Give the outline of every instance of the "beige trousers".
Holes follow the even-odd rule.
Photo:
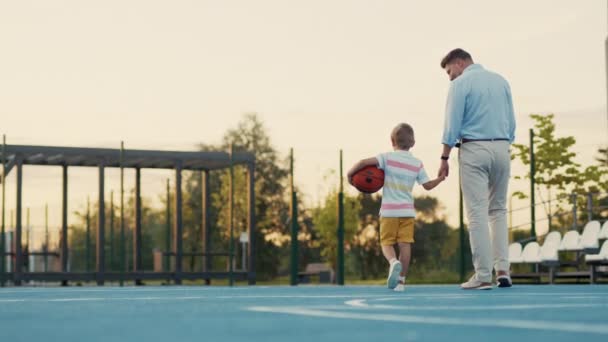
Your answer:
[[[482,282],[492,282],[492,269],[509,271],[508,250],[508,230],[506,217],[507,211],[507,193],[510,174],[510,145],[508,141],[481,141],[463,143],[459,152],[459,160],[461,184],[466,211],[469,223],[469,236],[476,279]]]

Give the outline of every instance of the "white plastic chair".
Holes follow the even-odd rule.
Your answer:
[[[602,261],[608,261],[608,240],[607,240],[605,241],[604,241],[600,250],[598,254],[589,254],[585,255],[585,261],[587,262]]]
[[[544,240],[543,245],[551,244],[557,246],[555,247],[559,247],[562,237],[560,232],[558,231],[554,231],[550,232],[546,235]]]
[[[604,239],[608,240],[608,220],[606,221],[605,221],[598,235],[598,239]]]
[[[539,263],[541,262],[540,251],[540,247],[538,243],[534,241],[525,245],[522,252],[522,261],[525,263]]]
[[[558,249],[560,251],[578,251],[580,250],[579,246],[580,236],[578,232],[574,230],[571,230],[566,233],[563,238]]]
[[[540,249],[540,255],[542,262],[558,262],[559,260],[558,253],[558,249],[560,244],[561,238],[561,233],[557,231],[552,232],[548,233]]]
[[[509,262],[512,263],[521,263],[523,262],[522,255],[522,247],[520,243],[515,242],[509,245],[509,251],[508,249],[509,255]]]
[[[596,250],[600,248],[598,238],[601,226],[599,221],[589,221],[585,226],[582,234],[580,238],[578,249],[583,250]]]

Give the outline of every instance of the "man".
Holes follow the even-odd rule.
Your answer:
[[[446,108],[443,138],[443,149],[441,165],[438,174],[448,176],[449,170],[448,158],[453,147],[460,142],[459,161],[461,184],[469,225],[469,235],[475,273],[469,280],[460,286],[464,289],[492,289],[492,268],[494,268],[498,287],[510,287],[512,283],[509,273],[508,248],[508,231],[506,219],[506,202],[508,183],[510,175],[510,144],[514,141],[515,123],[511,92],[508,82],[501,76],[474,63],[470,54],[461,49],[455,49],[447,54],[441,62],[441,66],[447,73],[451,82]]]

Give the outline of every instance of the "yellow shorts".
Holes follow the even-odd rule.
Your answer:
[[[414,217],[381,217],[380,224],[380,237],[381,245],[393,245],[396,243],[414,243]]]

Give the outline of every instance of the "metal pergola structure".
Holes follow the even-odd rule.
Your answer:
[[[11,145],[3,144],[0,157],[4,165],[4,175],[8,175],[14,168],[16,173],[16,221],[13,240],[14,244],[12,253],[0,251],[3,261],[5,256],[13,257],[12,272],[5,272],[3,262],[0,271],[0,282],[11,281],[17,286],[26,281],[57,281],[65,285],[70,281],[93,281],[102,286],[105,281],[134,281],[138,283],[143,280],[158,279],[171,279],[176,284],[181,284],[182,280],[205,279],[229,279],[231,286],[234,279],[247,280],[249,284],[255,284],[255,207],[254,188],[255,156],[248,152],[189,152],[147,150],[127,150],[121,149]],[[22,205],[23,165],[41,165],[62,167],[62,219],[60,249],[61,272],[23,272],[22,268],[24,255],[21,244],[22,228]],[[245,165],[247,169],[248,207],[247,223],[249,242],[247,253],[247,270],[233,271],[232,262],[234,254],[233,248],[228,252],[211,252],[210,231],[208,216],[210,204],[209,171],[230,168],[231,172],[234,165]],[[141,208],[141,172],[143,168],[175,170],[175,198],[173,202],[172,250],[164,253],[173,257],[171,271],[156,272],[142,271],[141,244],[142,219]],[[96,167],[99,171],[99,198],[98,229],[96,239],[96,266],[94,272],[71,272],[68,268],[68,167]],[[123,195],[123,169],[128,168],[135,169],[135,224],[133,234],[133,270],[127,271],[124,266],[120,272],[106,272],[105,257],[105,205],[104,190],[106,168],[121,168],[121,204]],[[206,256],[202,272],[188,272],[182,271],[183,256],[195,253],[184,253],[182,245],[183,226],[182,213],[182,170],[191,170],[202,171],[202,253],[196,253],[197,256]],[[221,255],[230,257],[229,272],[212,272],[209,256]],[[2,231],[4,232],[4,204],[5,182],[1,178],[3,199]],[[230,176],[230,203],[233,203],[233,180]],[[230,208],[231,236],[233,229],[232,207]]]

